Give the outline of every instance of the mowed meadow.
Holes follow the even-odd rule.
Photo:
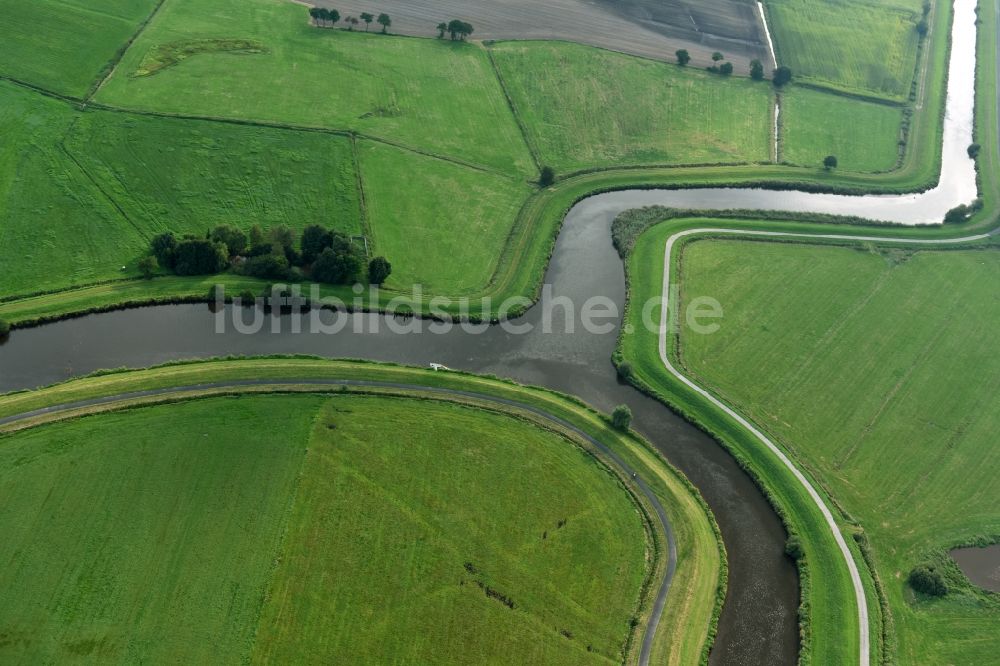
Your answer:
[[[771,106],[774,98],[770,87],[744,79],[725,80],[705,72],[570,43],[503,42],[490,49],[530,140],[541,160],[562,172],[634,164],[744,163],[769,161],[771,152]]]
[[[106,75],[113,60],[152,13],[157,4],[157,0],[125,0],[90,2],[83,0],[0,0],[0,16],[4,17],[0,31],[0,74],[66,95],[83,96]]]
[[[680,359],[687,372],[762,426],[819,478],[848,514],[858,520],[872,544],[877,571],[887,591],[897,633],[899,658],[906,663],[990,663],[996,654],[995,628],[1000,616],[998,597],[973,589],[943,552],[950,546],[977,538],[999,536],[1000,452],[995,443],[1000,423],[1000,362],[990,344],[1000,313],[995,286],[1000,280],[1000,255],[995,250],[941,251],[882,250],[737,241],[704,240],[688,244],[682,253],[681,296],[684,303],[702,295],[718,299],[726,313],[716,334],[700,336],[683,327],[679,341]],[[905,581],[911,569],[927,561],[944,570],[953,591],[943,599],[916,597]]]
[[[619,480],[573,442],[514,417],[450,403],[374,396],[259,395],[212,398],[141,408],[65,421],[5,436],[0,451],[0,556],[4,603],[0,609],[0,660],[7,662],[112,661],[261,662],[314,661],[352,663],[379,654],[384,661],[466,663],[472,654],[534,663],[601,664],[620,662],[647,571],[647,538],[640,510]]]
[[[305,7],[280,0],[165,0],[162,4],[41,0],[38,4],[11,3],[0,49],[0,74],[24,85],[0,82],[5,141],[0,148],[0,190],[3,194],[0,261],[11,268],[0,277],[0,299],[139,278],[137,266],[154,234],[166,231],[200,234],[217,224],[305,227],[314,223],[368,238],[371,255],[386,255],[395,267],[387,287],[405,291],[418,282],[430,293],[452,296],[483,293],[491,284],[525,204],[536,194],[539,167],[550,164],[561,179],[574,172],[637,166],[664,167],[664,178],[675,179],[670,167],[711,164],[749,170],[772,159],[774,93],[770,85],[569,43],[525,41],[484,44],[321,29],[310,24]],[[897,164],[900,110],[822,92],[792,89],[781,127],[781,159],[828,183],[832,177],[815,168],[822,156],[841,153],[844,172],[889,171]],[[60,9],[82,17],[64,37],[67,20],[41,20]],[[70,99],[60,102],[26,86],[93,101],[84,110]],[[863,143],[854,130],[866,127]]]
[[[919,38],[917,26],[921,19],[921,7],[912,0],[897,0],[901,4],[917,6],[900,6],[887,1],[865,2],[858,0],[769,0],[766,5],[779,61],[792,69],[795,74],[813,83],[848,92],[902,102],[909,96],[917,62]]]

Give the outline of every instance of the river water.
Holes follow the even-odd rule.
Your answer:
[[[242,354],[300,353],[398,362],[421,366],[434,362],[473,372],[494,374],[571,393],[605,411],[625,402],[633,409],[635,427],[698,487],[718,520],[727,549],[730,571],[729,589],[711,661],[715,664],[795,664],[798,650],[798,579],[793,565],[783,554],[785,531],[757,487],[718,444],[661,405],[618,381],[611,360],[626,292],[623,267],[610,242],[609,226],[617,214],[630,208],[654,204],[699,209],[757,209],[837,213],[912,224],[938,222],[948,209],[976,197],[975,171],[965,149],[971,143],[975,60],[975,0],[956,0],[941,178],[937,187],[923,194],[899,196],[849,196],[736,188],[622,191],[593,196],[575,205],[566,218],[546,275],[542,301],[517,322],[533,329],[522,335],[494,326],[474,334],[457,327],[440,335],[426,331],[427,322],[409,321],[412,326],[424,325],[424,333],[395,333],[389,326],[403,323],[374,314],[323,314],[324,318],[347,317],[346,329],[334,335],[292,331],[292,315],[267,316],[265,328],[253,333],[238,333],[232,319],[237,315],[250,320],[255,311],[228,306],[219,314],[202,304],[133,309],[79,318],[15,332],[0,349],[0,391],[36,387],[102,368],[146,366],[177,359]],[[604,332],[584,331],[577,316],[569,327],[563,319],[567,302],[578,315],[585,302],[599,296],[614,307]],[[544,325],[553,309],[556,323],[551,329]]]

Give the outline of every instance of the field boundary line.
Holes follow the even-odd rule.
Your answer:
[[[65,136],[58,143],[59,149],[76,167],[99,193],[101,194],[120,216],[132,227],[142,239],[149,241],[149,234],[143,231],[119,204],[114,197],[110,195],[94,176],[90,173],[70,150],[65,146]],[[70,125],[69,132],[75,125],[75,121]]]
[[[518,113],[512,97],[493,54],[492,48],[484,45],[484,47],[496,79],[502,91],[509,110],[517,125],[537,171],[540,171],[542,167],[539,153],[536,147],[530,139],[526,128],[521,118]]]
[[[97,94],[104,85],[114,74],[117,70],[119,65],[126,54],[134,43],[162,8],[167,0],[158,0],[152,11],[138,26],[134,33],[119,49],[108,63],[106,63],[102,71],[105,74],[89,88],[83,100],[84,105],[89,103],[93,97]]]
[[[361,221],[361,226],[362,232],[370,238],[374,247],[375,243],[375,239],[369,217],[360,156],[358,148],[357,136],[352,134],[350,138],[352,156],[355,174],[356,186],[359,198],[359,210]]]

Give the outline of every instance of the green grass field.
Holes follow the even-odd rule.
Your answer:
[[[901,108],[862,101],[806,88],[792,86],[781,95],[781,161],[803,166],[821,168],[824,157],[831,154],[838,157],[838,169],[862,172],[882,172],[894,169],[898,163],[903,112]]]
[[[227,223],[246,228],[258,223],[265,227],[286,223],[296,229],[315,222],[353,233],[362,233],[355,168],[349,139],[330,135],[216,123],[142,117],[101,111],[76,112],[68,105],[0,81],[0,128],[13,139],[0,147],[0,189],[5,205],[0,208],[0,261],[6,269],[0,277],[0,296],[55,289],[122,277],[121,266],[129,267],[124,275],[133,275],[136,261],[147,251],[149,238],[162,231],[202,233],[216,224]]]
[[[772,96],[770,87],[743,79],[728,79],[702,72],[570,43],[544,42],[503,42],[490,48],[530,140],[542,161],[562,172],[620,165],[767,162],[770,158],[770,124]]]
[[[144,238],[165,231],[201,233],[218,224],[230,224],[246,229],[257,223],[266,229],[284,223],[298,230],[309,224],[319,224],[351,234],[362,233],[357,179],[350,140],[345,137],[268,128],[98,112],[81,114],[68,133],[64,144],[74,158],[123,210]]]
[[[82,96],[98,81],[118,52],[155,8],[156,0],[119,0],[115,2],[86,2],[82,0],[0,0],[0,14],[3,18],[2,38],[0,42],[0,75],[22,80],[28,83],[69,95]]]
[[[0,491],[5,605],[0,611],[0,653],[6,660],[49,661],[85,657],[104,660],[205,661],[353,661],[378,658],[387,662],[467,663],[468,659],[557,663],[619,663],[650,560],[644,524],[634,500],[604,466],[564,437],[514,417],[457,404],[389,397],[348,395],[328,398],[309,394],[209,398],[84,417],[5,435],[0,450]]]
[[[1000,604],[996,598],[963,586],[956,568],[949,573],[957,590],[942,601],[916,600],[902,580],[915,565],[956,543],[981,535],[1000,535],[1000,512],[994,499],[1000,491],[1000,451],[993,445],[1000,422],[1000,362],[988,342],[1000,316],[995,286],[1000,278],[1000,257],[995,250],[945,252],[859,249],[725,241],[698,241],[684,248],[681,300],[705,294],[719,300],[726,312],[718,334],[697,336],[682,327],[680,342],[681,358],[688,371],[763,426],[806,464],[868,533],[897,625],[901,663],[988,663],[996,656]]]
[[[387,38],[379,35],[317,29],[309,25],[306,7],[273,0],[169,0],[135,43],[96,99],[113,105],[170,112],[251,119],[359,131],[506,172],[535,176],[528,152],[484,50],[474,45],[423,39]],[[267,53],[249,54],[210,52],[195,55],[152,76],[133,77],[148,53],[159,46],[194,39],[253,39],[268,49]]]
[[[62,148],[61,141],[69,131],[75,116],[70,106],[0,81],[0,132],[5,138],[0,144],[0,245],[0,294],[27,293],[45,289],[55,289],[117,276],[121,266],[139,256],[147,247],[143,240]]]
[[[316,418],[295,506],[290,517],[282,556],[270,585],[254,649],[254,662],[299,663],[327,655],[339,663],[360,663],[374,659],[386,663],[617,663],[644,576],[646,543],[641,519],[631,499],[589,455],[549,433],[504,416],[456,406],[378,398],[332,399]],[[515,608],[487,596],[480,583],[510,598]],[[321,637],[319,644],[301,640],[305,636]]]
[[[766,3],[779,62],[790,67],[796,75],[811,82],[837,89],[901,101],[907,100],[915,70],[918,39],[916,26],[920,18],[920,8],[903,8],[887,3],[866,3],[859,0],[770,0]]]
[[[222,399],[118,413],[60,423],[3,438],[0,454],[0,524],[2,528],[0,582],[5,592],[0,614],[0,660],[10,663],[48,663],[76,660],[111,662],[239,662],[253,642],[257,621],[308,442],[310,417],[321,405],[320,397],[276,397],[263,401]]]
[[[531,187],[524,182],[417,154],[368,140],[360,144],[359,156],[367,206],[374,242],[373,252],[389,257],[393,264],[393,274],[390,285],[406,289],[412,284],[420,284],[429,293],[452,295],[480,291],[488,283],[497,265],[499,255],[522,202],[531,193]]]
[[[78,379],[42,389],[0,396],[0,417],[70,402],[119,395],[126,392],[270,379],[284,391],[300,391],[314,394],[322,388],[316,384],[300,385],[303,380],[347,380],[387,382],[425,388],[422,392],[391,390],[395,397],[429,398],[428,390],[437,398],[454,402],[457,397],[436,390],[456,390],[478,397],[458,400],[467,407],[446,404],[468,420],[468,405],[497,409],[490,400],[507,400],[536,407],[595,438],[639,473],[662,503],[677,541],[677,570],[666,601],[665,616],[671,620],[660,623],[651,652],[655,663],[688,664],[698,660],[708,642],[720,586],[724,588],[725,566],[717,530],[702,499],[687,481],[656,454],[649,444],[633,434],[613,429],[605,417],[576,401],[553,392],[483,377],[453,372],[443,373],[409,367],[321,359],[282,357],[188,362],[144,370],[112,372]],[[248,396],[260,388],[231,386],[214,390],[196,390],[165,397],[169,400],[231,394],[235,391]],[[343,399],[357,395],[385,395],[377,389],[352,389],[346,394],[335,387],[328,387],[343,405]],[[164,397],[132,399],[116,403],[111,409],[146,406],[163,401]],[[511,408],[518,417],[551,429],[554,424],[531,413]],[[32,427],[74,416],[52,414],[19,424]],[[417,436],[394,427],[384,440],[402,437],[412,444]],[[485,441],[495,440],[495,432],[489,432],[472,442],[471,448],[482,453]],[[569,472],[567,487],[575,487],[583,474],[562,467],[560,473]],[[364,413],[352,407],[353,412],[340,412],[337,431],[350,429],[342,416]],[[543,439],[556,442],[560,451],[572,445],[554,435]],[[82,413],[99,414],[110,408],[95,405]],[[603,482],[611,494],[619,492],[603,473]],[[509,472],[522,462],[504,457]],[[312,407],[301,417],[308,420],[321,412]],[[650,607],[646,604],[641,612],[640,627],[644,624]],[[658,569],[662,571],[663,548],[657,548]],[[554,532],[548,547],[559,545]],[[663,535],[656,529],[657,543],[663,543]],[[527,425],[520,421],[514,429],[519,432]],[[509,442],[501,441],[497,444],[504,451]],[[16,426],[0,426],[2,432],[9,431]],[[560,531],[572,528],[567,517],[567,522]],[[596,547],[606,553],[605,543]]]

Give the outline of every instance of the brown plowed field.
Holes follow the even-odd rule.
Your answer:
[[[740,72],[745,72],[751,59],[758,58],[767,64],[766,46],[755,3],[748,0],[576,0],[328,0],[314,0],[318,5],[337,9],[342,16],[386,12],[393,18],[392,33],[434,37],[436,24],[456,18],[472,23],[475,28],[473,38],[478,40],[551,39],[567,40],[663,60],[673,60],[676,49],[688,48],[696,65],[711,64],[710,55],[715,50],[722,51]],[[371,30],[379,30],[379,26],[373,22]]]

